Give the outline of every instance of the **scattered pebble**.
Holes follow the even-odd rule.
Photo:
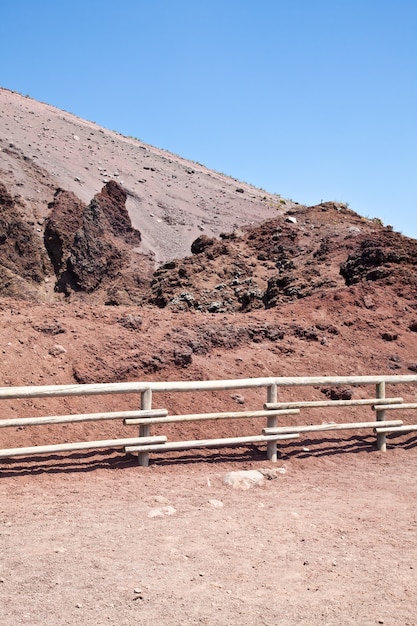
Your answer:
[[[211,499],[210,501],[209,499],[209,504],[215,508],[223,508],[223,502],[215,499]]]
[[[51,356],[58,356],[63,354],[67,352],[67,351],[63,346],[59,344],[56,344],[50,348],[48,352]]]
[[[227,473],[223,481],[228,485],[229,485],[236,489],[241,489],[245,490],[249,489],[254,486],[258,485],[258,486],[262,485],[264,481],[264,477],[260,471],[254,470],[249,470],[245,471],[244,470],[240,471],[231,472]]]
[[[176,509],[174,507],[170,506],[164,506],[166,507],[155,508],[150,510],[148,514],[148,517],[152,518],[156,517],[169,516],[173,515],[176,513]]]

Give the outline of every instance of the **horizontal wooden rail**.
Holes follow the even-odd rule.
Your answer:
[[[385,398],[384,400],[384,404],[379,406],[374,409],[377,410],[390,410],[411,409],[417,409],[417,403],[408,403],[389,405],[390,404],[385,404]]]
[[[404,432],[402,433],[417,431],[417,425],[403,425],[395,427],[389,427],[389,422],[379,422],[379,424],[384,424],[383,428],[382,426],[376,428],[376,432],[379,433],[387,433]]]
[[[276,409],[303,408],[317,408],[326,407],[349,406],[377,405],[381,404],[390,405],[390,406],[386,408],[391,408],[391,405],[400,403],[404,400],[401,398],[385,398],[381,399],[373,398],[365,398],[367,399],[345,400],[329,400],[307,401],[282,402],[272,403],[266,403],[263,405],[265,409],[270,410]]]
[[[84,422],[95,421],[144,417],[155,418],[166,416],[169,412],[165,409],[153,409],[149,410],[125,411],[103,413],[81,414],[53,416],[5,419],[0,420],[0,428],[17,426],[15,427],[51,424]]]
[[[371,422],[341,423],[328,423],[312,425],[278,427],[270,428],[265,428],[261,431],[266,435],[293,433],[300,433],[315,432],[337,430],[363,429],[372,428],[379,430],[378,426],[382,423],[381,421],[373,421]],[[383,422],[386,425],[395,427],[400,426],[404,423],[400,420],[393,420],[391,421]]]
[[[85,442],[66,443],[60,444],[35,446],[23,448],[13,448],[0,450],[0,458],[6,458],[18,456],[27,456],[39,454],[49,454],[59,452],[76,451],[80,450],[106,448],[136,446],[137,450],[141,450],[141,443],[145,444],[148,449],[152,449],[154,444],[160,444],[168,439],[164,436],[152,436],[150,437],[143,437],[105,440]]]
[[[298,433],[293,433],[289,434],[267,436],[261,435],[243,437],[187,441],[175,442],[168,442],[164,444],[154,446],[152,445],[139,446],[135,445],[125,447],[126,452],[134,454],[134,453],[146,451],[172,451],[199,448],[224,447],[267,442],[270,441],[284,440],[294,438],[298,438]]]
[[[81,396],[88,395],[117,394],[136,393],[143,392],[149,389],[150,385],[146,383],[127,382],[127,383],[80,384],[71,385],[32,386],[22,387],[6,387],[0,388],[0,399],[36,398],[47,397]]]
[[[140,418],[128,418],[124,420],[125,425],[146,425],[168,423],[176,423],[192,421],[218,420],[227,419],[255,418],[286,415],[294,415],[300,413],[299,409],[290,409],[288,410],[268,410],[235,412],[213,413],[207,413],[169,416],[165,417],[154,417],[144,419]]]
[[[157,382],[150,382],[149,387],[154,392],[168,392],[191,391],[241,389],[247,388],[266,387],[273,385],[282,386],[295,386],[338,385],[342,384],[359,385],[379,384],[384,382],[388,384],[411,383],[417,383],[417,375],[383,375],[379,376],[374,375],[370,376],[330,376],[308,377],[276,377],[245,379],[225,380],[193,381]]]
[[[267,377],[261,378],[197,381],[142,382],[63,385],[12,387],[0,387],[0,399],[71,396],[129,393],[137,393],[149,390],[156,392],[198,391],[209,390],[222,390],[267,387],[272,385],[283,386],[310,386],[326,384],[331,386],[340,384],[363,385],[386,383],[388,384],[417,383],[417,375],[374,375],[370,376],[329,376],[307,377]]]

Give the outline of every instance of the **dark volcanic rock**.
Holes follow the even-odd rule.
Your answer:
[[[345,285],[340,274],[340,265],[352,250],[357,250],[357,227],[353,233],[348,229],[353,220],[361,219],[353,213],[332,204],[324,206],[303,208],[296,212],[297,218],[295,223],[286,222],[283,217],[266,221],[257,226],[249,226],[227,234],[222,233],[219,240],[202,235],[192,243],[192,256],[166,263],[153,274],[151,304],[183,311],[191,309],[215,313],[252,311],[257,309],[277,307],[287,302],[309,297],[318,291],[325,292]],[[327,217],[327,222],[323,223],[323,214]],[[374,229],[374,225],[367,225],[367,229]],[[316,219],[321,227],[315,227]]]
[[[105,185],[100,193],[96,195],[92,202],[96,205],[96,215],[99,210],[104,217],[105,225],[109,227],[111,233],[116,237],[120,238],[126,243],[134,245],[138,245],[141,241],[141,236],[140,232],[132,227],[131,221],[125,205],[127,196],[122,187],[115,181],[111,180]]]
[[[51,212],[46,224],[44,238],[45,246],[53,265],[58,280],[61,278],[62,274],[67,268],[67,262],[71,252],[75,234],[82,225],[84,213],[86,205],[71,192],[59,189],[55,193],[54,199],[49,205]]]
[[[68,260],[68,269],[77,288],[89,292],[97,288],[106,276],[113,277],[122,266],[122,253],[118,246],[113,242],[108,233],[106,217],[98,202],[94,199],[86,209],[84,213],[82,226],[75,234],[70,256]]]
[[[338,400],[349,400],[353,397],[353,392],[350,388],[336,386],[329,388],[322,388],[321,391],[326,397],[333,401]]]
[[[81,290],[90,292],[96,289],[105,278],[114,278],[123,266],[123,252],[120,240],[131,244],[140,242],[140,233],[132,228],[128,214],[125,207],[126,195],[120,186],[115,181],[110,181],[94,198],[84,212],[82,224],[75,234],[68,263],[68,268],[75,284]]]
[[[207,237],[206,235],[202,235],[193,242],[191,246],[191,252],[194,254],[199,254],[203,252],[215,244],[216,240],[212,238]]]
[[[110,181],[93,199],[87,207],[74,194],[60,190],[55,194],[55,198],[51,206],[52,210],[46,226],[45,235],[45,243],[56,272],[58,290],[68,293],[70,289],[91,292],[95,290],[104,282],[115,279],[129,263],[130,246],[140,244],[141,234],[132,227],[126,207],[126,192],[114,181]],[[115,304],[117,299],[113,293],[112,297]],[[123,293],[118,299],[123,299]]]
[[[47,271],[47,258],[44,252],[41,239],[33,224],[27,222],[22,213],[24,206],[19,198],[15,198],[11,196],[4,184],[0,183],[0,266],[1,270],[0,285],[0,295],[12,295],[20,298],[33,297],[34,293],[30,283],[39,284],[44,278]]]
[[[400,234],[386,229],[376,234],[369,235],[361,240],[359,246],[340,267],[340,272],[348,286],[364,280],[369,281],[385,280],[389,285],[398,281],[398,273],[402,273],[408,284],[417,285],[417,241],[404,237]],[[407,272],[403,271],[407,266]]]

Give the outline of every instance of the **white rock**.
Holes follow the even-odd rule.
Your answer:
[[[292,216],[287,216],[285,220],[287,222],[291,223],[296,224],[297,222],[296,218]]]
[[[153,500],[158,503],[161,504],[166,504],[168,503],[168,499],[166,497],[159,495],[155,496],[154,496]]]
[[[270,469],[268,468],[260,470],[263,476],[269,480],[273,479],[278,478],[278,476],[286,473],[287,471],[284,467],[280,467],[278,468]]]
[[[153,518],[153,517],[168,516],[174,515],[176,513],[176,509],[174,507],[170,506],[164,506],[166,507],[155,508],[151,509],[148,514],[148,517]]]
[[[215,499],[211,499],[210,501],[209,499],[209,504],[215,508],[223,508],[223,502]]]
[[[249,489],[254,486],[258,485],[258,486],[262,485],[264,481],[264,477],[260,471],[254,470],[248,470],[246,471],[241,471],[231,472],[227,473],[224,479],[225,484],[229,485],[236,489]]]
[[[52,356],[58,356],[67,352],[67,351],[63,346],[59,344],[56,344],[49,349],[49,354]]]

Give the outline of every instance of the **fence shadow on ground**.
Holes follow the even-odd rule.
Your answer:
[[[69,454],[58,454],[42,456],[38,455],[30,457],[18,458],[3,460],[0,465],[0,478],[5,477],[23,476],[28,475],[78,473],[92,472],[99,470],[120,470],[128,467],[137,466],[137,459],[130,456],[119,450],[104,449],[102,450],[91,450],[84,452],[80,452]]]
[[[6,459],[0,463],[0,479],[5,478],[25,476],[71,474],[88,473],[100,470],[116,471],[136,467],[138,472],[148,471],[138,465],[137,457],[115,449],[104,449],[66,454],[58,454]],[[278,461],[340,456],[348,454],[362,454],[377,453],[374,435],[355,435],[348,438],[326,437],[314,438],[304,438],[296,442],[279,443]],[[265,459],[265,447],[253,444],[242,447],[217,449],[194,450],[178,452],[156,453],[151,456],[151,465],[163,467],[198,465],[205,464],[214,465],[218,464],[235,465],[251,463],[271,463]],[[417,446],[417,435],[408,436],[402,435],[390,435],[387,441],[389,448],[407,450]]]

